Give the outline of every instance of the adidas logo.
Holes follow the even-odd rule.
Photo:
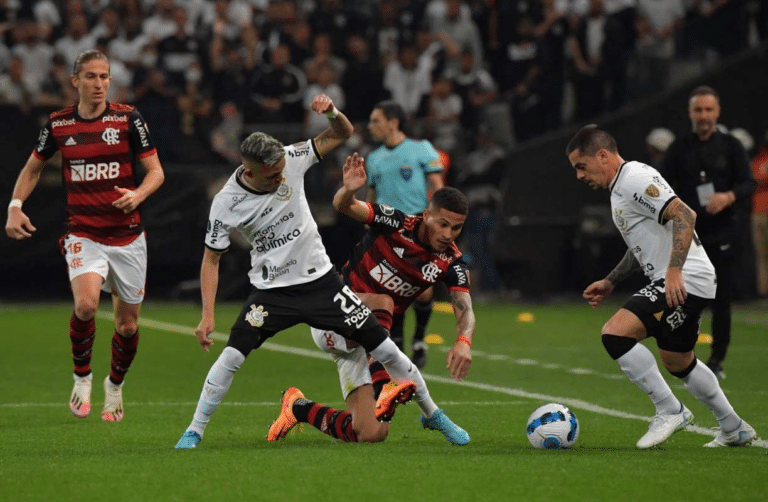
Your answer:
[[[404,254],[404,249],[400,247],[394,247],[393,250],[398,256],[402,258]]]
[[[73,137],[70,136],[66,142],[65,141],[65,146],[72,146],[77,145],[77,144]]]

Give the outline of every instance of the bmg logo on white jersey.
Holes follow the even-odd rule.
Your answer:
[[[83,164],[77,165],[71,165],[71,180],[75,182],[92,181],[96,180],[115,179],[119,177],[120,173],[120,164],[117,162],[111,162],[109,163]]]

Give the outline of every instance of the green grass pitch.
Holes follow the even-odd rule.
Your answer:
[[[678,380],[664,373],[676,393],[695,414],[695,427],[678,433],[660,448],[640,452],[633,445],[646,430],[653,407],[645,395],[626,379],[604,351],[599,338],[600,328],[618,304],[591,309],[585,304],[530,305],[520,304],[475,304],[477,323],[473,366],[465,383],[450,380],[444,366],[446,345],[433,345],[424,374],[432,395],[449,416],[469,432],[473,441],[466,447],[451,446],[440,433],[420,428],[418,407],[411,403],[398,411],[386,443],[346,445],[308,426],[277,445],[265,441],[266,430],[278,413],[281,390],[296,385],[312,400],[343,408],[335,365],[315,348],[304,324],[280,334],[246,359],[221,407],[214,415],[198,450],[182,451],[172,448],[190,421],[207,371],[226,343],[223,334],[208,355],[198,347],[192,333],[199,319],[199,305],[146,302],[142,310],[141,346],[124,388],[126,416],[120,424],[101,421],[102,382],[109,370],[110,339],[113,328],[109,311],[99,315],[92,367],[95,374],[91,417],[77,420],[66,406],[72,386],[70,348],[66,327],[72,308],[67,304],[0,305],[0,499],[10,501],[233,501],[366,500],[389,501],[534,501],[768,501],[768,440],[747,448],[707,449],[701,446],[713,438],[714,416],[688,393]],[[734,311],[733,340],[722,385],[735,409],[756,428],[759,436],[768,439],[768,312],[743,306]],[[524,433],[527,416],[540,404],[557,400],[573,408],[582,430],[575,448],[565,451],[542,451],[531,448]],[[453,341],[453,315],[434,312],[428,331]],[[218,333],[227,333],[240,305],[224,303],[217,308]],[[707,359],[709,346],[698,345],[699,359]],[[533,314],[533,322],[521,322],[520,313]],[[704,319],[701,332],[709,332],[709,318]]]

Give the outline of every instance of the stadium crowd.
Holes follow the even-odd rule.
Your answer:
[[[437,148],[450,153],[472,150],[476,131],[484,121],[508,120],[511,141],[525,141],[572,120],[584,120],[665,87],[672,60],[707,51],[728,56],[746,47],[750,16],[755,17],[759,38],[766,36],[766,3],[743,0],[383,0],[69,0],[0,0],[0,104],[17,106],[25,113],[36,107],[57,109],[73,101],[74,91],[68,82],[75,56],[85,50],[97,47],[110,57],[113,82],[109,100],[136,104],[153,128],[161,158],[167,163],[203,163],[236,161],[237,146],[253,124],[304,124],[299,137],[323,127],[309,111],[310,97],[321,91],[345,108],[354,124],[365,123],[375,102],[391,97],[406,109],[414,135],[431,139]],[[567,82],[573,85],[574,111],[564,118],[563,104]]]
[[[676,63],[725,58],[768,36],[768,2],[753,0],[329,0],[0,0],[0,109],[6,142],[15,145],[41,126],[49,113],[75,101],[76,91],[69,82],[75,56],[94,47],[109,56],[112,81],[108,100],[136,105],[150,126],[163,165],[239,165],[240,142],[257,129],[281,137],[287,144],[315,135],[326,125],[309,110],[312,96],[324,93],[342,108],[356,127],[352,138],[308,174],[307,193],[321,228],[334,236],[324,236],[334,263],[343,262],[361,230],[337,219],[326,198],[340,184],[343,159],[355,150],[366,157],[375,145],[365,126],[374,105],[384,99],[395,99],[408,114],[408,137],[429,139],[438,150],[445,167],[446,183],[467,192],[472,206],[464,238],[469,242],[467,260],[478,273],[483,264],[475,258],[489,253],[500,196],[498,180],[504,175],[504,158],[515,143],[526,141],[567,124],[581,123],[667,87]],[[481,287],[494,288],[500,282],[497,270],[490,266],[482,271]]]

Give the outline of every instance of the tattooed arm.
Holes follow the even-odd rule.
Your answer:
[[[325,114],[329,122],[329,127],[318,135],[314,140],[319,153],[322,158],[328,153],[346,141],[351,136],[354,131],[354,127],[349,120],[343,113],[336,109],[331,99],[322,94],[315,97],[310,108],[319,114]]]
[[[696,218],[696,213],[681,200],[677,198],[668,205],[663,215],[663,220],[672,220],[672,234],[673,244],[669,263],[666,274],[665,283],[667,305],[671,307],[684,304],[687,297],[682,274],[682,268],[687,256],[693,238]]]
[[[583,297],[594,309],[603,300],[610,295],[616,285],[628,276],[638,268],[639,264],[631,250],[627,250],[624,256],[617,266],[603,279],[594,282],[587,287],[583,293]]]
[[[471,348],[475,327],[475,317],[472,308],[472,302],[469,293],[465,291],[451,291],[450,294],[452,301],[453,308],[456,319],[456,325],[457,339],[447,356],[446,366],[449,370],[450,375],[458,380],[464,379],[468,372],[472,361]]]
[[[639,268],[639,263],[632,252],[628,249],[621,261],[617,265],[608,275],[606,278],[613,286],[615,286]]]

